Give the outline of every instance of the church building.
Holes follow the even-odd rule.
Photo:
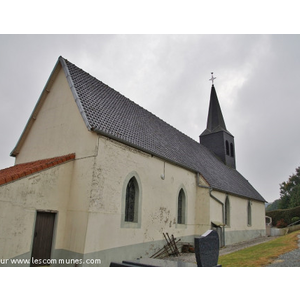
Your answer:
[[[193,243],[195,238],[210,229],[218,230],[221,247],[265,235],[265,200],[255,189],[236,169],[236,158],[234,137],[226,128],[213,80],[211,90],[207,127],[200,136],[200,143],[192,139],[62,57],[59,58],[11,155],[15,158],[15,165],[0,171],[0,257],[2,265],[35,266],[43,265],[60,266],[108,266],[113,261],[117,262],[142,257],[149,257],[165,245],[164,233],[172,234],[183,243]]]

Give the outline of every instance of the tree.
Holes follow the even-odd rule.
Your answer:
[[[267,211],[271,211],[279,209],[279,204],[281,201],[282,200],[278,199],[273,202],[267,205],[266,210]]]
[[[290,207],[295,207],[300,206],[300,184],[298,184],[293,190],[293,191],[290,202]]]
[[[287,181],[280,184],[280,199],[279,208],[282,209],[292,208],[300,205],[300,167],[296,168],[296,174],[291,175]]]

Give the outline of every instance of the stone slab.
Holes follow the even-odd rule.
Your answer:
[[[219,237],[217,232],[213,230],[209,230],[206,232],[201,236],[197,238],[195,238],[195,254],[198,267],[214,267],[218,266],[219,250]]]

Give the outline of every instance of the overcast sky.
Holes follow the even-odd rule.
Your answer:
[[[300,164],[300,140],[299,135],[300,119],[299,115],[300,109],[300,35],[211,35],[0,35],[0,169],[12,166],[15,160],[9,156],[18,140],[59,56],[62,56],[197,141],[206,126],[211,85],[210,76],[213,71],[216,78],[215,86],[227,128],[235,136],[237,170],[258,190],[267,201],[272,202],[279,197],[279,184],[287,179]]]

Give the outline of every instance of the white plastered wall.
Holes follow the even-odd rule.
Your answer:
[[[58,74],[27,136],[16,159],[16,164],[33,161],[46,158],[65,155],[71,153],[76,153],[76,158],[82,158],[95,155],[97,152],[97,135],[92,132],[89,132],[84,122],[70,89],[63,70],[61,69]]]
[[[13,233],[13,241],[9,237],[8,231],[1,235],[11,240],[2,246],[1,252],[14,256],[19,255],[29,250],[32,240],[33,227],[35,223],[36,210],[54,210],[58,211],[56,219],[57,224],[65,224],[59,228],[54,248],[80,253],[84,253],[84,247],[88,214],[90,191],[95,157],[98,153],[98,135],[88,130],[79,111],[69,87],[66,77],[61,68],[56,78],[27,136],[23,143],[19,153],[16,158],[16,164],[75,153],[76,160],[66,165],[72,164],[72,170],[55,178],[57,170],[65,167],[57,166],[50,170],[45,170],[35,175],[29,176],[0,187],[1,203],[1,210],[0,215],[8,230],[16,232],[18,228],[22,228],[22,234]],[[52,188],[51,182],[58,187]],[[24,205],[14,204],[21,201]],[[30,185],[37,180],[36,185]],[[19,243],[14,237],[19,237]],[[16,251],[9,251],[12,247]],[[12,224],[8,225],[8,219]],[[44,201],[43,205],[39,204]]]
[[[0,222],[1,226],[0,237],[0,258],[12,258],[29,252],[30,256],[32,245],[36,214],[37,210],[57,212],[55,228],[55,240],[53,244],[53,248],[72,248],[72,245],[65,240],[65,234],[68,230],[67,225],[67,215],[69,196],[73,167],[74,162],[70,161],[53,167],[9,183],[0,186]]]
[[[209,205],[208,190],[202,191],[197,187],[196,174],[176,166],[145,153],[104,137],[99,137],[99,154],[96,159],[96,165],[93,176],[93,185],[90,200],[89,217],[85,252],[88,253],[123,246],[150,242],[164,239],[163,233],[172,234],[176,237],[191,236],[205,232],[209,225]],[[129,174],[134,174],[138,177],[141,200],[141,223],[140,228],[122,228],[122,202],[125,198],[124,187]],[[186,194],[186,225],[177,225],[177,201],[179,192],[182,187]]]
[[[230,194],[228,195],[230,207],[230,221],[228,226],[225,226],[225,244],[227,245],[249,239],[257,237],[265,234],[265,216],[264,203],[262,202],[249,199],[241,198]],[[210,210],[211,222],[218,222],[223,223],[224,221],[222,217],[222,205],[212,198],[211,197],[210,204]],[[226,194],[218,191],[212,191],[212,195],[222,202],[225,210],[225,206]],[[248,212],[247,214],[248,200],[251,204],[251,225],[248,225]]]

